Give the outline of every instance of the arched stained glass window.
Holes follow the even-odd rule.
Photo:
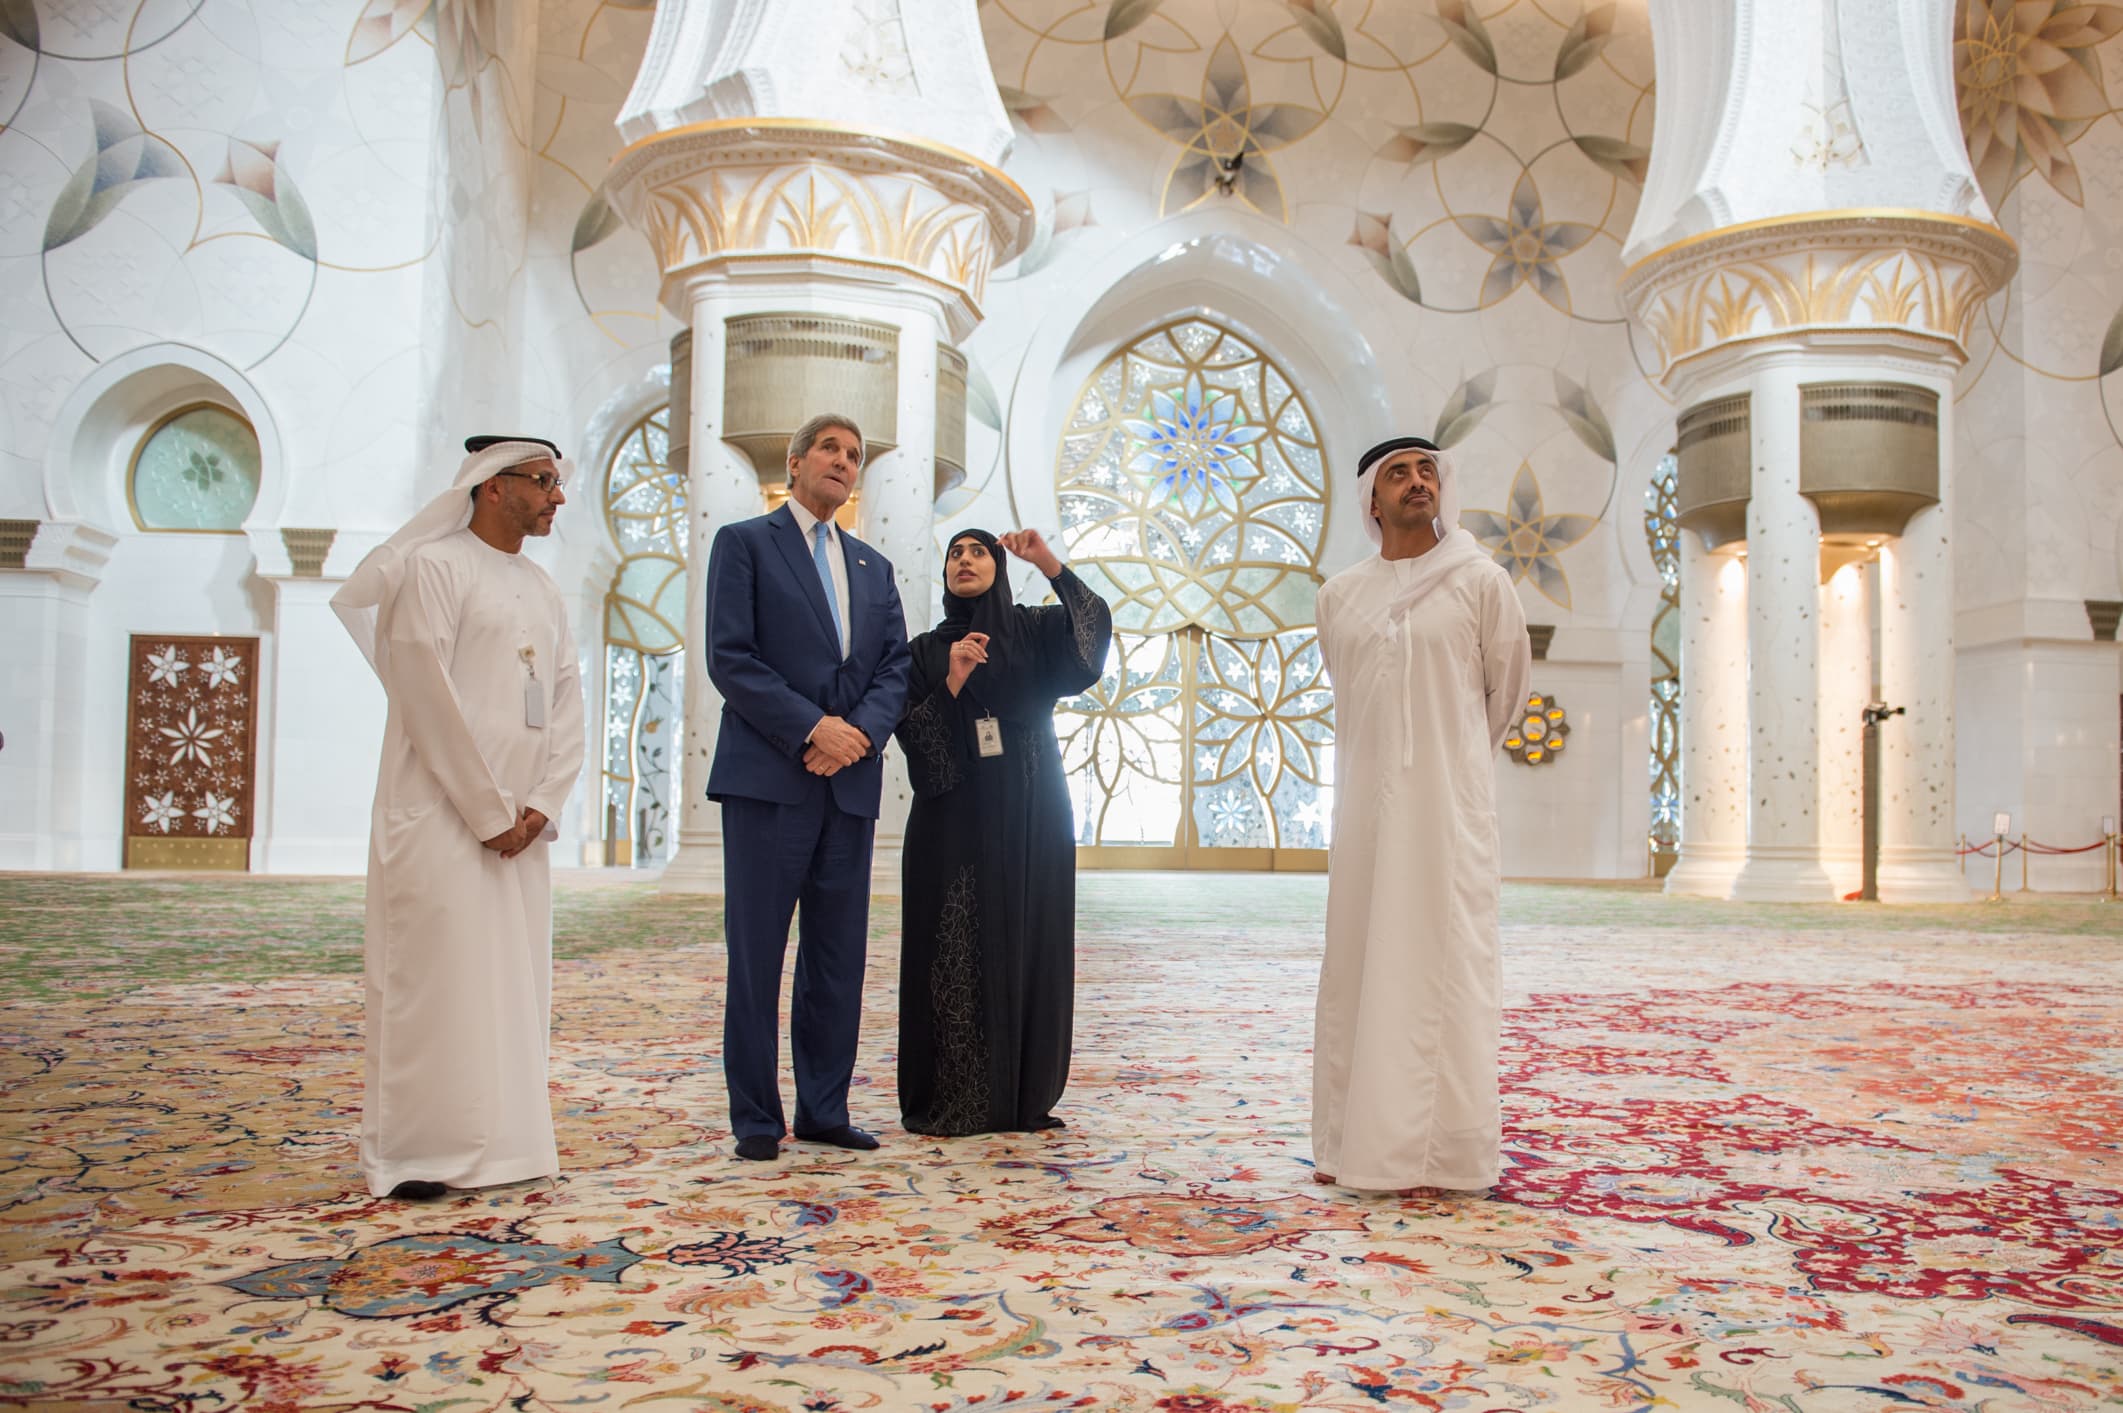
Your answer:
[[[136,524],[149,531],[239,532],[259,493],[262,459],[256,434],[246,419],[218,404],[203,403],[181,409],[159,420],[136,450],[129,475],[128,492]]]
[[[1237,333],[1202,317],[1152,329],[1106,358],[1080,391],[1063,435],[1057,481],[1063,539],[1073,568],[1113,605],[1116,633],[1107,675],[1091,691],[1062,705],[1057,721],[1087,863],[1265,867],[1323,863],[1331,805],[1333,716],[1313,625],[1329,494],[1319,433],[1303,395],[1272,358]]]
[[[1149,332],[1110,356],[1080,393],[1063,437],[1057,480],[1063,534],[1077,572],[1111,602],[1120,632],[1162,633],[1192,624],[1226,637],[1258,637],[1311,623],[1328,499],[1320,442],[1310,410],[1283,371],[1245,339],[1205,319],[1192,318]]]
[[[1663,876],[1677,856],[1680,829],[1679,750],[1679,704],[1681,687],[1679,656],[1680,588],[1680,529],[1677,523],[1677,459],[1671,452],[1660,461],[1647,488],[1644,522],[1650,554],[1661,578],[1661,595],[1651,628],[1651,675],[1649,767],[1651,806],[1648,842],[1655,874]]]
[[[623,556],[605,597],[604,833],[608,841],[630,841],[632,854],[621,851],[619,861],[653,865],[668,860],[677,840],[672,820],[674,769],[679,758],[683,692],[683,627],[686,587],[685,544],[687,506],[684,481],[669,462],[667,409],[658,409],[635,424],[611,458],[603,485],[606,525]]]

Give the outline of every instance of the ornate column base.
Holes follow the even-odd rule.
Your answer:
[[[902,890],[903,848],[898,835],[888,840],[880,835],[874,850],[871,874],[871,887],[873,908],[879,900],[897,900]]]
[[[1735,879],[1729,896],[1736,901],[1761,902],[1824,902],[1837,900],[1834,886],[1820,861],[1817,848],[1750,847],[1746,860]]]
[[[1973,877],[1964,877],[1958,861],[1950,850],[1882,847],[1878,877],[1880,900],[1885,903],[1908,904],[1969,903],[1979,896]],[[1987,875],[1983,883],[1987,892]]]
[[[719,830],[699,831],[681,828],[678,833],[678,849],[665,865],[658,879],[658,891],[662,893],[720,896],[724,893],[724,863]]]
[[[1676,865],[1666,875],[1663,891],[1668,895],[1727,899],[1731,897],[1734,882],[1746,860],[1744,845],[1692,843],[1683,840]]]

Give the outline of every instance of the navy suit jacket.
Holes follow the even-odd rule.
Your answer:
[[[706,794],[716,801],[732,796],[793,805],[827,787],[846,814],[875,819],[880,811],[883,747],[900,721],[911,671],[905,620],[891,565],[879,552],[842,531],[838,536],[847,569],[850,652],[843,661],[824,586],[809,545],[786,504],[767,515],[727,525],[716,534],[709,562],[706,606],[708,675],[725,702]],[[813,776],[803,765],[806,738],[824,715],[831,714],[862,730],[873,744],[871,755],[829,777]]]

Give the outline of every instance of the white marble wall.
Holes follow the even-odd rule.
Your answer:
[[[2123,659],[2116,644],[2053,642],[1991,643],[1962,650],[1959,661],[1961,815],[1963,832],[1976,839],[1988,838],[1994,812],[2010,812],[2013,833],[2058,848],[2075,848],[2097,840],[2102,816],[2123,816],[2117,802],[2119,693],[2123,693]],[[2030,886],[2041,891],[2089,891],[2102,886],[2101,853],[2094,851],[2066,856],[2034,856],[2029,860]],[[2008,880],[2016,880],[2019,857],[2008,860]]]
[[[1552,651],[1549,660],[1534,663],[1530,686],[1565,709],[1570,732],[1560,753],[1536,765],[1525,765],[1500,754],[1496,768],[1497,814],[1505,845],[1507,877],[1609,878],[1642,876],[1647,867],[1646,822],[1624,807],[1641,781],[1643,723],[1647,710],[1641,676],[1616,663],[1561,660]]]
[[[2017,7],[2009,22],[2024,35],[2061,43],[2062,55],[1970,132],[1978,173],[2000,223],[2020,246],[2019,274],[1977,320],[1971,360],[1954,392],[1958,494],[1952,530],[1957,592],[1959,829],[1986,835],[1993,812],[2006,809],[2044,843],[2074,846],[2094,841],[2101,816],[2119,814],[2117,649],[2094,641],[2084,601],[2123,599],[2123,257],[2123,129],[2112,113],[2123,84],[2123,36],[2070,28],[2061,5]],[[2034,887],[2091,887],[2099,880],[2089,855],[2032,861]],[[2015,124],[2038,125],[2054,156],[2037,167]],[[2109,116],[2087,123],[2068,115],[2106,110]]]

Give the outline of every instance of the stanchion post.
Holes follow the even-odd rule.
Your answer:
[[[1964,832],[1959,837],[1957,845],[1957,856],[1960,869],[1965,883],[1966,877],[1968,850],[1968,839]]]
[[[2006,841],[2010,826],[2010,813],[2000,812],[1994,816],[1994,870],[1993,889],[1985,901],[1992,902],[2002,902],[2002,872]]]
[[[2123,840],[2119,840],[2115,816],[2103,817],[2102,827],[2105,838],[2106,886],[2101,901],[2107,903],[2123,901],[2118,892],[2118,875],[2119,853],[2123,853]]]
[[[2024,831],[2018,845],[2022,857],[2021,878],[2019,892],[2024,893],[2029,891],[2028,864],[2028,837]]]

